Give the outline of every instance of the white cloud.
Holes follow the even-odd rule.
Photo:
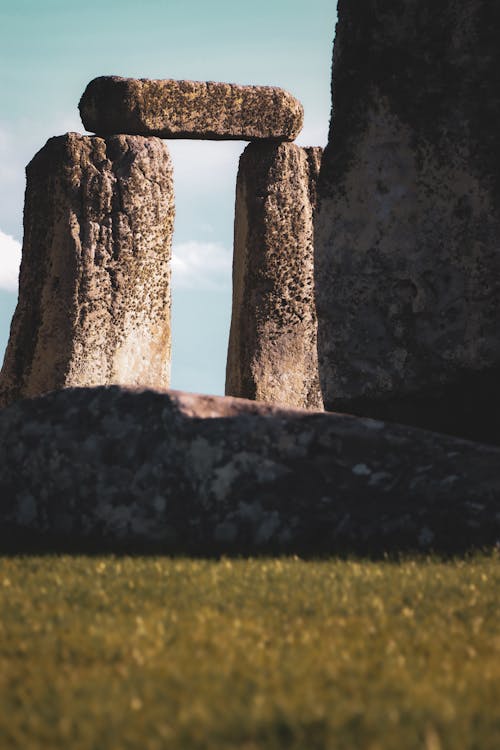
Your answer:
[[[18,286],[18,277],[21,258],[21,244],[11,236],[6,234],[0,230],[0,289],[12,292],[17,292]]]
[[[296,144],[304,147],[313,146],[318,146],[325,147],[328,140],[329,123],[327,122],[322,123],[314,122],[312,124],[306,123],[303,129],[296,140]]]
[[[186,191],[186,197],[194,191],[200,192],[227,189],[234,189],[239,158],[246,144],[238,141],[182,140],[167,140],[168,147],[174,166],[174,177],[176,188]]]
[[[221,290],[230,288],[231,284],[232,253],[225,248],[220,243],[212,242],[187,241],[174,246],[172,260],[172,288],[189,289]]]
[[[193,191],[201,192],[227,189],[234,191],[238,166],[239,158],[244,149],[249,144],[239,141],[181,140],[167,140],[174,167],[174,177],[176,189],[182,191],[182,198],[186,192],[186,200]],[[328,139],[328,121],[320,122],[314,120],[307,122],[296,140],[297,145],[306,146],[325,146]]]

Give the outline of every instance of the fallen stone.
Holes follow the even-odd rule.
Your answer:
[[[270,405],[245,400],[113,388],[67,389],[37,399],[21,401],[0,412],[0,550],[22,551],[27,548],[137,550],[187,554],[260,553],[336,554],[342,552],[377,553],[415,550],[449,552],[493,546],[500,537],[500,449],[464,441],[429,432],[355,417],[302,410],[283,410]]]
[[[316,228],[316,272],[320,379],[326,408],[413,424],[486,441],[500,441],[500,141],[497,124],[500,117],[500,49],[497,32],[500,25],[500,6],[485,0],[444,0],[438,4],[427,0],[411,0],[398,4],[388,0],[367,0],[366,4],[340,0],[333,73],[334,117],[320,177],[318,218]]]
[[[301,148],[293,144],[256,143],[248,145],[240,160],[236,192],[233,274],[233,304],[226,377],[226,395],[273,402],[285,406],[304,408],[323,408],[317,368],[316,317],[314,299],[313,244],[313,216],[316,199],[316,182],[323,150],[319,148]]]
[[[23,257],[20,274],[19,300],[11,326],[10,337],[0,378],[0,405],[60,388],[114,383],[166,388],[169,383],[170,355],[170,260],[174,210],[172,167],[166,146],[159,140],[119,135],[103,139],[70,133],[49,140],[28,166],[24,226]]]
[[[303,122],[303,108],[299,101],[283,89],[267,86],[243,86],[226,83],[122,78],[117,76],[103,76],[90,81],[80,101],[79,107],[84,127],[89,131],[104,135],[116,133],[125,133],[165,138],[250,140],[269,139],[291,141],[300,133]]]

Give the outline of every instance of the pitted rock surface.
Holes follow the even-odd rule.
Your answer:
[[[300,133],[303,122],[303,108],[299,101],[283,89],[269,86],[242,86],[236,84],[182,80],[155,80],[124,78],[116,76],[103,76],[90,81],[82,97],[79,106],[84,127],[89,131],[103,135],[117,133],[158,136],[164,138],[250,140],[269,139],[291,141]]]
[[[500,117],[500,5],[482,0],[441,0],[409,0],[399,4],[389,0],[368,0],[364,3],[339,0],[333,71],[334,116],[320,178],[318,219],[316,229],[316,268],[320,375],[326,407],[414,424],[489,441],[500,441],[500,185],[500,142],[497,125]]]
[[[113,135],[104,139],[70,133],[49,140],[28,166],[24,224],[24,237],[19,297],[0,379],[0,404],[69,386],[87,386],[114,383],[155,387],[168,387],[170,367],[170,261],[174,211],[172,169],[168,150],[160,139]]]
[[[460,551],[494,545],[500,535],[500,449],[472,443],[421,430],[338,414],[280,409],[272,405],[236,399],[208,397],[173,392],[135,391],[115,387],[88,389],[67,389],[31,400],[18,402],[0,412],[0,550],[37,548],[75,550],[87,547],[204,554],[237,553],[275,553],[334,554],[338,552],[378,553],[413,550]]]
[[[316,183],[321,160],[322,148],[301,148],[293,144],[254,143],[248,145],[240,160],[236,192],[233,274],[233,304],[226,376],[226,395],[276,402],[287,407],[323,408],[317,366],[316,317],[314,295],[314,249],[313,218],[316,202]]]

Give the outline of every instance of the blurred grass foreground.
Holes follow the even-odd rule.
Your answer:
[[[498,554],[448,561],[428,559],[393,562],[328,561],[314,562],[296,559],[211,561],[161,558],[75,557],[1,557],[0,562],[0,743],[2,749],[140,750],[181,749],[303,749],[496,750],[500,747],[500,642],[498,597],[500,578]]]

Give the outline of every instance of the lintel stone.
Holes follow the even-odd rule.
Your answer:
[[[86,130],[102,135],[120,133],[167,138],[230,140],[255,140],[268,139],[293,141],[300,131],[303,123],[303,108],[298,100],[281,88],[268,86],[246,86],[224,83],[183,80],[157,80],[125,78],[117,76],[103,76],[92,80],[86,88],[79,105],[82,121]]]

